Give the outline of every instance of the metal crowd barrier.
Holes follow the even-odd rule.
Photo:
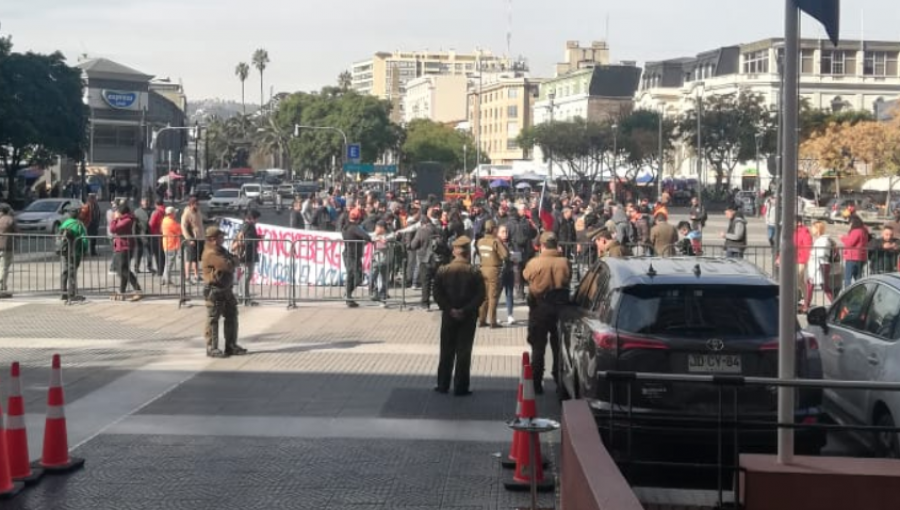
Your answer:
[[[801,379],[785,380],[774,378],[725,375],[698,375],[609,371],[597,373],[598,380],[606,383],[607,402],[591,404],[603,439],[626,478],[646,476],[640,469],[651,470],[655,476],[674,477],[689,476],[694,483],[704,473],[711,473],[715,481],[702,484],[714,487],[718,494],[718,508],[742,508],[742,501],[725,502],[725,492],[730,489],[734,495],[741,495],[739,454],[760,449],[760,437],[767,447],[762,449],[774,451],[776,434],[779,429],[791,429],[802,436],[796,438],[797,449],[807,455],[825,446],[826,434],[835,432],[855,434],[900,433],[900,427],[841,424],[834,423],[822,409],[823,390],[899,392],[900,383]],[[665,387],[670,394],[678,391],[678,385],[702,386],[713,392],[716,403],[700,413],[670,411],[650,412],[635,404],[651,392],[659,392]],[[667,434],[675,442],[679,436],[686,445],[701,443],[711,445],[713,462],[703,462],[704,456],[690,447],[687,455],[697,454],[686,462],[681,456],[676,460],[661,459],[648,451],[648,434]],[[781,423],[776,420],[775,390],[779,387],[794,388],[796,393],[795,423]],[[766,414],[742,410],[741,397],[758,397],[762,392],[771,395],[771,410]],[[664,452],[674,448],[674,442],[666,449],[653,451]]]

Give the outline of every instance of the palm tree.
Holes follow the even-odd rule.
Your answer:
[[[242,93],[242,105],[243,115],[246,115],[245,94],[245,82],[249,75],[250,69],[249,65],[244,62],[240,62],[235,69],[235,74],[239,79],[241,83]]]
[[[257,49],[252,56],[252,60],[253,66],[260,72],[260,107],[262,110],[264,103],[264,87],[263,76],[265,68],[270,61],[268,53],[265,49]]]
[[[347,92],[351,88],[352,84],[352,76],[350,72],[346,70],[339,74],[338,79],[338,86],[343,92]]]
[[[288,145],[291,135],[290,131],[277,123],[272,115],[261,119],[256,131],[255,144],[257,149],[260,153],[272,156],[273,164],[279,168],[287,168],[290,177],[290,164],[286,164]]]

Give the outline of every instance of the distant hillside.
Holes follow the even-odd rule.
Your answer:
[[[206,119],[215,116],[226,119],[242,113],[242,106],[240,102],[231,100],[213,99],[202,99],[204,100],[189,101],[187,109],[191,122],[198,121],[202,122]],[[246,108],[247,113],[250,114],[258,110],[258,105],[247,103]]]

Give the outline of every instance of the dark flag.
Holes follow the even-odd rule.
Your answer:
[[[839,41],[840,9],[840,0],[795,0],[799,9],[822,23],[833,45],[837,46]]]

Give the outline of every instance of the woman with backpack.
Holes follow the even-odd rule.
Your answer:
[[[812,224],[811,233],[814,239],[807,267],[806,289],[807,305],[811,305],[814,301],[814,293],[816,289],[821,289],[826,299],[826,304],[831,304],[833,297],[831,286],[832,265],[836,263],[839,268],[839,253],[833,240],[827,235],[825,222],[818,221]]]

